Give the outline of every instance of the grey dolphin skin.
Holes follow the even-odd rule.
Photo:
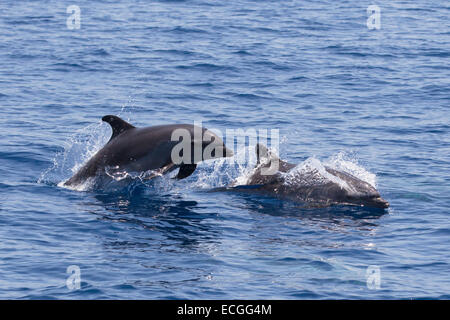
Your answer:
[[[194,172],[199,161],[233,155],[232,151],[228,149],[219,137],[207,129],[188,124],[181,124],[163,125],[141,128],[137,128],[118,117],[113,115],[107,115],[101,119],[110,124],[112,131],[112,136],[106,145],[100,150],[73,176],[63,184],[67,186],[79,185],[90,178],[106,174],[108,169],[117,172],[145,172],[153,169],[159,174],[163,174],[173,170],[179,168],[176,178],[181,179],[186,178]],[[187,132],[192,138],[189,142],[193,150],[197,148],[203,152],[207,146],[210,151],[210,157],[205,157],[202,152],[200,159],[196,158],[175,164],[172,158],[172,150],[180,141],[172,141],[172,133],[178,129]]]
[[[307,204],[307,205],[321,207],[333,205],[353,205],[376,208],[388,208],[389,204],[386,200],[382,199],[378,191],[371,185],[348,173],[336,170],[326,166],[324,167],[326,172],[321,172],[314,170],[295,172],[290,175],[290,170],[297,166],[280,159],[269,151],[265,146],[259,144],[255,147],[258,161],[254,171],[247,181],[245,187],[233,185],[231,189],[242,190],[248,192],[252,192],[256,191],[265,194]],[[275,160],[278,162],[278,170],[271,174],[264,174],[263,170],[267,171]]]

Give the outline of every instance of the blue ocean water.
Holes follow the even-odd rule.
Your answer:
[[[448,1],[249,1],[181,1],[6,1],[0,4],[0,298],[47,299],[339,299],[450,298],[449,210],[450,206],[450,7]],[[224,186],[243,172],[225,163],[205,163],[188,179],[177,182],[165,178],[116,190],[75,191],[57,186],[106,141],[111,129],[99,120],[106,114],[119,114],[138,126],[201,121],[204,126],[219,129],[279,129],[281,158],[297,164],[311,157],[353,165],[375,180],[378,190],[392,205],[384,216],[375,216],[354,208],[302,209],[291,203],[251,194],[209,192],[212,188]],[[66,8],[75,3],[82,11],[80,29],[68,29]],[[375,4],[381,8],[380,29],[368,30],[366,7]],[[81,283],[79,289],[67,285],[69,265],[79,267]],[[371,280],[370,270],[376,271],[379,286]]]

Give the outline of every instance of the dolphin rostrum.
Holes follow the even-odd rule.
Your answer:
[[[316,207],[322,207],[332,205],[355,205],[367,207],[382,208],[389,208],[389,203],[381,197],[378,191],[370,184],[348,173],[331,168],[327,166],[308,166],[301,168],[294,164],[289,163],[280,159],[262,144],[257,144],[256,148],[257,164],[251,175],[248,178],[244,186],[240,185],[235,182],[226,189],[247,192],[257,192],[268,195],[297,202]],[[268,170],[272,167],[278,170]]]
[[[71,186],[78,185],[93,177],[110,175],[110,173],[146,172],[150,170],[154,171],[153,177],[180,168],[176,178],[181,179],[186,178],[194,172],[198,162],[209,159],[233,156],[232,150],[227,149],[221,138],[205,128],[187,124],[177,124],[138,128],[114,115],[107,115],[101,119],[111,125],[112,131],[112,136],[106,145],[100,150],[73,176],[64,183],[65,186]]]

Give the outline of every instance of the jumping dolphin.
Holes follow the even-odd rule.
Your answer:
[[[327,166],[323,166],[318,168],[311,166],[304,168],[297,168],[297,165],[289,163],[280,159],[263,145],[257,144],[256,148],[257,164],[254,170],[247,180],[244,186],[239,186],[235,181],[228,189],[249,192],[257,192],[306,204],[310,206],[322,207],[332,205],[355,205],[367,207],[384,208],[389,207],[389,203],[381,197],[378,191],[370,184],[348,173],[336,170]],[[277,169],[270,174],[270,167],[277,167]]]
[[[105,175],[111,172],[144,172],[155,169],[155,175],[160,175],[179,168],[176,178],[181,179],[186,178],[194,172],[198,162],[209,159],[233,156],[232,150],[227,149],[223,141],[212,132],[204,128],[188,124],[181,124],[163,125],[141,128],[137,128],[118,117],[113,115],[107,115],[101,119],[112,127],[112,136],[106,145],[100,150],[73,176],[64,183],[65,187],[81,184],[89,178]],[[187,148],[179,150],[180,160],[174,161],[173,152],[174,147],[178,147],[183,134],[188,134]],[[173,134],[177,131],[182,134],[177,136],[178,140],[173,141]],[[194,151],[200,151],[200,157],[194,157]],[[204,152],[206,148],[210,153]],[[187,154],[186,150],[192,154]]]

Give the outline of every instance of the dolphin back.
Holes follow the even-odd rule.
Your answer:
[[[346,172],[340,171],[325,166],[325,173],[317,170],[287,173],[292,169],[297,166],[282,160],[265,146],[261,144],[257,144],[256,148],[257,164],[253,172],[247,180],[246,186],[254,186],[253,190],[274,196],[304,203],[324,206],[339,204],[364,206],[380,208],[385,208],[389,207],[389,203],[381,197],[378,191],[370,184]],[[273,166],[275,160],[278,162],[278,171],[271,174],[264,174],[263,169]],[[232,184],[233,187],[239,187],[235,184]],[[331,176],[335,177],[330,180]]]

